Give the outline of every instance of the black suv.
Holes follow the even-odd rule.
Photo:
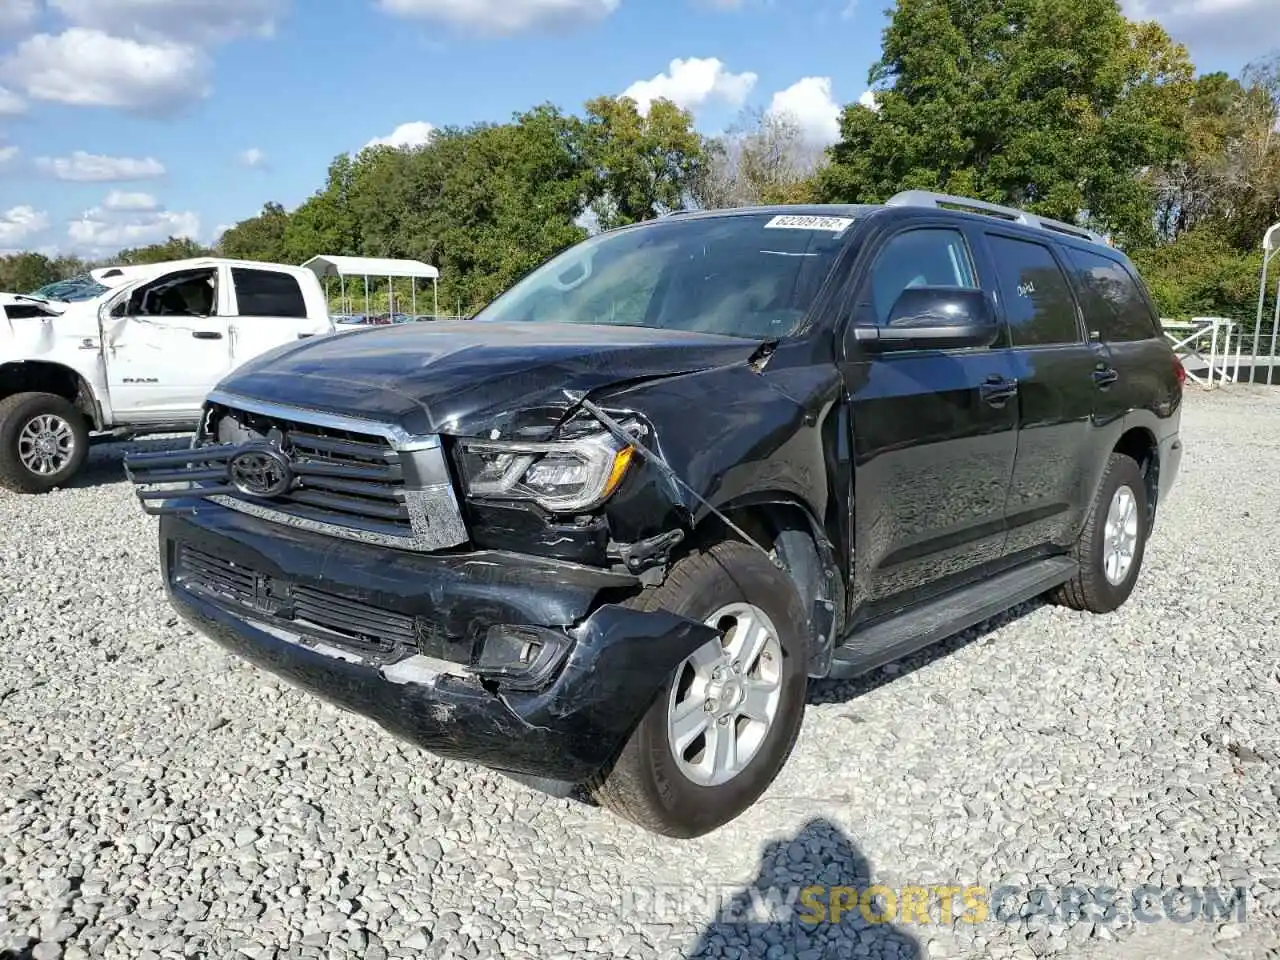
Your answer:
[[[880,206],[810,206],[678,214],[587,239],[530,274],[472,320],[356,331],[289,345],[237,369],[211,396],[191,450],[130,456],[125,464],[148,512],[159,513],[162,569],[173,605],[202,632],[261,666],[436,753],[484,764],[561,796],[580,783],[613,810],[656,832],[690,838],[735,818],[770,785],[794,747],[811,678],[847,677],[888,662],[1042,593],[1079,610],[1109,613],[1133,591],[1157,509],[1177,474],[1183,373],[1131,263],[1095,233],[978,201],[911,192]]]

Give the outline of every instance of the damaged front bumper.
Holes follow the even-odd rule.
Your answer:
[[[677,664],[716,635],[711,627],[667,612],[640,612],[608,601],[636,585],[627,575],[522,555],[489,553],[421,555],[335,540],[320,534],[291,529],[204,502],[190,512],[163,516],[160,531],[162,562],[170,601],[189,623],[231,651],[338,706],[369,717],[394,734],[443,757],[476,762],[532,782],[581,783],[613,758]],[[526,659],[507,653],[521,645],[514,638],[536,651]]]

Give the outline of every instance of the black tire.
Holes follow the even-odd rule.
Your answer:
[[[1078,610],[1099,614],[1112,613],[1127,601],[1133,590],[1141,569],[1147,538],[1150,528],[1146,482],[1138,465],[1132,458],[1119,454],[1111,454],[1086,522],[1072,554],[1080,565],[1078,575],[1051,594],[1055,603]],[[1127,487],[1132,493],[1137,509],[1136,538],[1131,562],[1126,575],[1119,583],[1112,583],[1106,573],[1104,564],[1107,518],[1113,499],[1122,487]]]
[[[781,692],[774,718],[751,760],[732,780],[717,786],[702,786],[682,773],[669,746],[667,727],[669,699],[682,671],[675,669],[613,763],[587,786],[598,801],[617,814],[653,832],[676,838],[699,837],[738,817],[771,785],[792,751],[802,723],[807,691],[809,639],[807,621],[798,592],[790,579],[754,547],[728,540],[688,555],[674,565],[664,583],[641,594],[630,605],[645,610],[665,609],[701,622],[726,606],[747,601],[766,615],[776,630],[782,654],[780,678]]]
[[[40,494],[65,484],[79,471],[87,456],[89,444],[88,425],[81,411],[66,399],[52,394],[28,392],[14,395],[0,401],[0,485],[17,493]],[[29,468],[19,456],[19,441],[23,430],[33,419],[43,415],[58,417],[70,427],[72,437],[70,455],[62,466],[54,473],[39,473]]]

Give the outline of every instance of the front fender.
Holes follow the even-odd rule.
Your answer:
[[[612,413],[638,412],[654,428],[649,445],[697,496],[671,482],[659,467],[646,462],[609,503],[608,516],[615,540],[635,543],[679,526],[693,527],[710,513],[707,502],[719,510],[758,500],[794,499],[816,517],[826,517],[831,494],[825,439],[829,416],[839,396],[839,376],[832,365],[801,367],[759,373],[746,363],[642,384],[595,400]]]

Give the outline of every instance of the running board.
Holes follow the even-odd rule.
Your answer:
[[[836,649],[829,677],[835,679],[848,679],[899,659],[1001,613],[1018,604],[1036,597],[1066,582],[1076,575],[1079,566],[1072,558],[1059,556],[1037,561],[975,584],[854,632]]]

